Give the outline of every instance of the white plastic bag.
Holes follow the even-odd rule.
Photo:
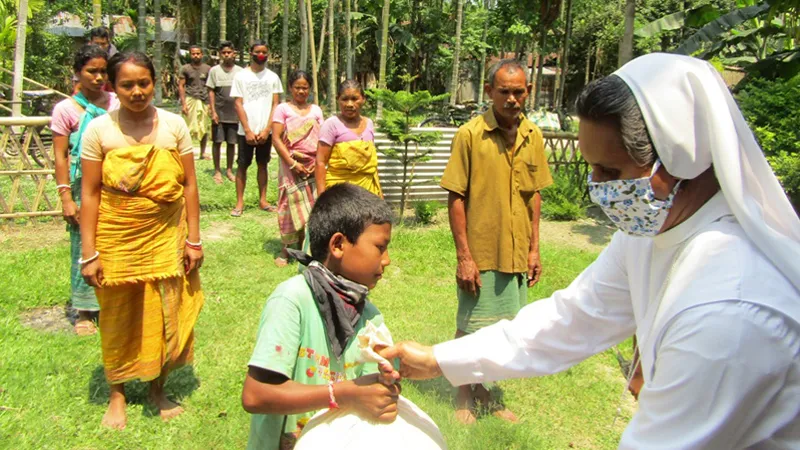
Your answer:
[[[307,423],[294,448],[296,450],[315,450],[323,448],[327,450],[372,450],[379,447],[383,450],[402,449],[427,450],[446,450],[447,446],[437,426],[429,416],[409,400],[400,396],[397,403],[398,413],[396,420],[389,424],[379,423],[363,418],[355,413],[337,409],[320,411]],[[361,350],[360,361],[365,362],[375,362],[379,364],[391,364],[373,350],[377,346],[392,346],[391,335],[385,325],[376,328],[369,320],[364,333],[360,335],[358,344]]]

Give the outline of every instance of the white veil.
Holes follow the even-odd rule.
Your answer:
[[[731,94],[716,70],[706,61],[680,55],[653,53],[635,59],[615,72],[631,89],[641,110],[656,151],[668,172],[677,178],[690,179],[697,177],[713,164],[716,176],[731,210],[748,236],[799,291],[800,289],[800,222]]]

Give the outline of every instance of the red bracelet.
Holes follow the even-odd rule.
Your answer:
[[[336,401],[333,385],[333,381],[329,381],[328,387],[329,395],[329,409],[338,409],[339,407],[338,403]]]

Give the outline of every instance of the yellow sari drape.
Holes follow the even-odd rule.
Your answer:
[[[158,149],[149,144],[113,150],[107,154],[103,162],[101,199],[97,226],[96,245],[104,271],[104,285],[96,290],[102,313],[100,317],[101,341],[106,378],[113,384],[139,379],[146,381],[157,378],[164,367],[171,368],[190,362],[193,355],[193,328],[203,304],[203,298],[198,272],[184,273],[183,256],[187,229],[185,205],[183,194],[184,172],[179,153],[174,149]]]
[[[327,170],[326,185],[330,186],[342,183],[350,183],[360,186],[377,195],[383,197],[378,175],[378,164],[377,151],[374,142],[358,140],[336,143],[332,148]]]

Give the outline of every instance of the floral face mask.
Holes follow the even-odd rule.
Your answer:
[[[665,222],[680,184],[680,179],[666,200],[657,200],[650,181],[662,163],[658,159],[653,166],[650,176],[642,178],[614,180],[603,182],[593,182],[590,173],[588,179],[588,187],[591,201],[601,207],[603,211],[616,226],[629,235],[651,237],[658,234]]]

